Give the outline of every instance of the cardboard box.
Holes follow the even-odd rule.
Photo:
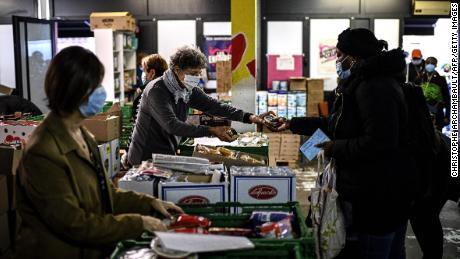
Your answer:
[[[232,76],[231,65],[231,61],[217,61],[216,64],[216,79],[217,87],[216,92],[219,93],[227,93],[231,90],[232,84]]]
[[[91,13],[90,18],[91,30],[98,29],[110,29],[115,30],[132,31],[134,32],[136,28],[135,20],[129,12],[104,12],[98,13],[94,12],[96,13]]]
[[[5,176],[6,178],[7,191],[8,209],[13,211],[16,207],[16,176],[20,161],[22,157],[23,151],[20,145],[12,146],[0,145],[0,176]]]
[[[3,254],[9,248],[11,244],[10,235],[9,221],[8,214],[6,213],[0,215],[0,254]]]
[[[158,192],[159,199],[173,202],[177,204],[206,204],[222,202],[228,202],[228,183],[203,183],[169,182],[160,182],[159,185],[159,194]]]
[[[140,193],[149,194],[147,195],[155,196],[154,193],[155,185],[158,183],[155,181],[126,181],[121,179],[118,183],[118,187],[121,189],[133,191]]]
[[[290,77],[289,80],[289,90],[292,91],[306,91],[307,89],[307,78],[305,77]]]
[[[230,183],[230,202],[251,203],[284,203],[296,200],[296,178],[294,173],[287,176],[274,176],[262,175],[258,176],[240,175],[235,175],[233,172],[233,168],[231,168]]]
[[[99,115],[116,116],[120,117],[119,118],[120,136],[122,135],[122,127],[123,125],[122,120],[123,116],[121,108],[120,103],[116,102],[117,103],[113,103],[111,107],[105,112],[98,114]]]
[[[102,162],[109,178],[111,178],[118,174],[120,171],[121,162],[120,161],[120,150],[119,139],[113,139],[115,140],[98,145],[98,147],[100,154]]]
[[[314,104],[308,104],[307,109],[307,117],[319,117],[319,112],[318,103]]]
[[[83,125],[94,135],[97,141],[102,142],[108,142],[120,137],[120,131],[119,116],[98,115],[88,118],[83,121]]]
[[[0,174],[7,175],[16,175],[16,172],[19,165],[19,163],[22,157],[23,151],[20,145],[0,145]]]
[[[211,162],[223,163],[226,166],[261,166],[266,165],[268,164],[267,159],[267,158],[263,156],[236,151],[234,152],[237,152],[237,156],[235,159],[222,156],[222,155],[205,154],[198,152],[197,153],[196,146],[192,156],[196,157],[199,157],[208,159]],[[246,155],[263,162],[263,164],[259,163],[254,163],[250,162],[240,159],[241,155]]]
[[[111,177],[111,173],[110,171],[112,167],[111,162],[111,151],[110,142],[106,143],[99,144],[98,147],[101,158],[102,163],[105,169],[108,176],[109,177]]]
[[[6,213],[8,211],[10,207],[9,202],[8,187],[7,180],[7,176],[5,175],[0,175],[0,214]]]
[[[112,177],[118,174],[120,171],[121,162],[120,157],[120,150],[119,139],[115,139],[110,142],[111,160],[111,173],[110,177]]]
[[[40,122],[30,121],[5,121],[0,123],[0,144],[17,144],[24,143],[32,132],[36,129]]]
[[[296,134],[283,134],[281,137],[281,143],[291,144],[292,143],[300,143],[301,139],[301,136]]]
[[[224,180],[221,183],[221,179],[225,179],[221,174],[217,173],[215,177],[199,179],[191,175],[186,178],[187,182],[180,182],[186,179],[178,179],[178,182],[169,182],[161,181],[158,185],[158,198],[162,200],[169,201],[179,204],[205,204],[221,202],[228,202],[228,182]],[[198,176],[202,176],[209,177],[209,175],[195,175]]]
[[[4,95],[9,95],[7,96],[11,95],[14,89],[0,84],[0,93]]]
[[[319,117],[319,104],[323,102],[324,100],[324,80],[322,79],[308,79],[307,82],[307,116],[310,117]]]

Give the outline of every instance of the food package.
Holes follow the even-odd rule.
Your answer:
[[[255,228],[260,226],[268,222],[277,222],[287,218],[291,219],[293,215],[292,214],[292,213],[281,211],[253,211],[249,220],[250,222],[251,227],[255,229]]]
[[[249,133],[244,133],[239,135],[238,140],[237,140],[239,145],[242,146],[252,147],[263,146],[268,145],[268,136],[259,132],[247,132]]]
[[[276,238],[277,239],[284,239],[293,238],[292,231],[292,225],[290,219],[287,218],[277,222],[269,222],[264,224],[258,228],[258,233],[260,237],[270,239]]]
[[[210,161],[217,162],[222,162],[227,165],[265,165],[266,163],[265,159],[260,156],[252,155],[237,151],[235,151],[222,147],[210,147],[201,145],[197,145],[195,148],[194,156],[207,157]]]
[[[210,163],[208,159],[192,157],[178,156],[158,154],[152,154],[152,163],[160,167],[169,169],[174,170],[199,174],[207,174],[209,171]]]
[[[205,217],[184,214],[180,215],[179,215],[173,219],[169,223],[166,221],[163,222],[172,229],[181,228],[198,228],[198,227],[207,229],[207,228],[211,226],[211,221]]]

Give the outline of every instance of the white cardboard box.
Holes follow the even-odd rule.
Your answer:
[[[109,178],[111,178],[120,172],[120,152],[119,143],[119,139],[113,139],[115,140],[98,145],[99,150],[101,157],[102,162],[105,168]]]
[[[28,121],[6,121],[4,122],[0,122],[0,143],[11,144],[20,143],[26,141],[30,134],[36,129],[40,122]]]
[[[126,181],[121,179],[118,183],[118,187],[125,190],[133,191],[146,194],[153,196],[154,196],[154,187],[155,181],[134,181],[136,180],[130,181]]]
[[[107,173],[108,177],[111,177],[111,170],[112,166],[111,159],[111,150],[110,143],[105,143],[98,145],[98,147],[103,165]]]
[[[224,202],[228,201],[228,183],[225,182],[221,183],[199,183],[177,182],[159,182],[159,199],[173,202],[179,204],[207,204],[211,203]]]
[[[120,172],[120,152],[119,139],[115,139],[110,142],[111,160],[111,166],[110,177],[114,177],[116,175]]]
[[[278,176],[260,175],[255,176],[251,175],[237,175],[231,173],[230,178],[230,202],[251,203],[284,203],[296,200],[296,179],[294,174],[285,176],[279,175]]]

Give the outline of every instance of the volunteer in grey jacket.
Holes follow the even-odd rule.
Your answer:
[[[170,57],[170,67],[163,76],[149,83],[142,94],[137,120],[128,154],[128,162],[132,165],[138,165],[143,161],[151,158],[152,153],[175,154],[181,137],[195,137],[214,136],[224,141],[233,141],[232,137],[229,133],[229,127],[219,127],[197,126],[186,123],[188,109],[193,108],[208,114],[246,123],[257,123],[262,124],[263,118],[225,104],[208,96],[197,86],[200,79],[201,70],[206,67],[206,56],[195,48],[183,47]]]

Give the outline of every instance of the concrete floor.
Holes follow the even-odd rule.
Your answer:
[[[448,201],[441,212],[440,216],[444,231],[444,254],[443,259],[460,259],[460,209],[456,202]],[[310,190],[314,186],[316,177],[316,163],[314,162],[309,164],[302,170],[295,170],[297,177],[297,199],[301,206],[303,215],[306,216],[308,211],[309,205],[307,198]],[[409,224],[406,239],[406,259],[422,259],[422,254],[420,248]]]
[[[460,209],[457,204],[449,200],[444,207],[440,215],[442,226],[443,224],[444,236],[444,252],[443,259],[460,259]],[[409,225],[406,237],[406,247],[407,259],[418,259],[422,258],[422,254],[418,243]]]

